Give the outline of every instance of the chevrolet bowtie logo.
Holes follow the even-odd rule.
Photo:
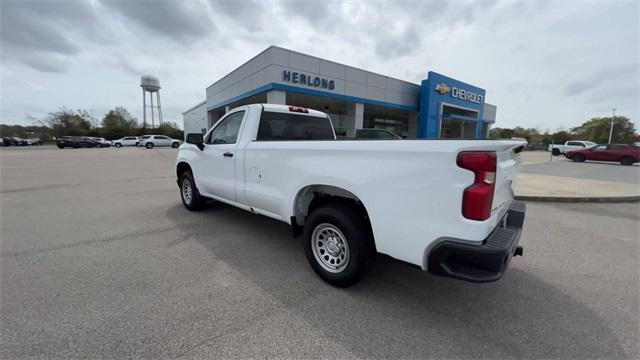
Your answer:
[[[435,91],[439,92],[442,95],[448,94],[450,92],[450,88],[445,84],[444,83],[440,83],[435,87]]]

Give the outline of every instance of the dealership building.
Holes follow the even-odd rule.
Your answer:
[[[356,129],[371,128],[386,129],[408,138],[439,139],[482,139],[487,137],[490,126],[495,122],[496,106],[485,103],[485,89],[430,71],[420,85],[274,46],[271,46],[206,88],[206,99],[183,113],[185,134],[205,132],[230,109],[246,104],[259,103],[271,103],[301,106],[329,113],[338,136],[354,136]]]

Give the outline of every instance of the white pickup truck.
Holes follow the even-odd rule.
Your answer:
[[[520,168],[520,152],[526,143],[521,141],[461,140],[391,140],[365,141],[336,139],[330,118],[325,113],[300,107],[269,104],[253,104],[232,109],[205,134],[188,134],[186,143],[180,146],[176,162],[177,181],[183,204],[189,210],[199,210],[207,199],[214,199],[254,213],[264,215],[291,225],[294,236],[303,234],[302,243],[308,261],[319,276],[335,286],[348,286],[357,282],[372,266],[378,252],[417,266],[434,274],[475,282],[488,282],[500,279],[513,255],[522,255],[522,248],[518,245],[525,215],[525,204],[514,200],[511,185]]]
[[[552,155],[557,156],[568,153],[569,151],[576,150],[593,147],[597,145],[595,142],[574,140],[572,141],[568,141],[563,144],[550,144],[548,150],[552,152]]]

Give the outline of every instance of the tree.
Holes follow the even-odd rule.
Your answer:
[[[598,143],[607,143],[609,138],[610,129],[612,117],[596,117],[571,130],[575,138],[578,138],[582,140],[589,140]],[[614,119],[614,123],[612,139],[612,143],[633,143],[637,135],[633,123],[627,117],[621,116],[616,116]]]
[[[509,139],[513,137],[514,135],[514,131],[513,129],[503,128],[491,128],[490,131],[489,138],[494,139]]]
[[[137,132],[137,120],[131,116],[131,114],[124,107],[117,107],[114,109],[109,111],[104,117],[101,124],[100,134],[109,139],[115,139],[130,135],[135,135]]]
[[[85,136],[91,131],[92,127],[91,116],[86,110],[80,110],[75,111],[62,107],[57,111],[51,112],[45,117],[44,121],[40,121],[41,124],[52,129],[53,135],[57,137],[62,136]]]
[[[542,141],[545,146],[545,148],[550,144],[552,143],[557,144],[563,144],[567,141],[571,140],[575,138],[576,137],[566,131],[559,131],[557,132],[552,134],[546,133],[543,135],[543,139]]]
[[[176,123],[168,121],[164,121],[163,124],[156,128],[152,129],[143,129],[144,132],[153,134],[164,135],[176,139],[182,139],[184,136],[184,131],[178,127]]]

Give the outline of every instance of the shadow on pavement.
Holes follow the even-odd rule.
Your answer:
[[[185,238],[191,237],[208,249],[214,257],[225,262],[264,291],[282,303],[287,310],[300,317],[326,337],[364,358],[412,357],[469,358],[623,358],[628,356],[600,317],[588,307],[537,276],[518,267],[518,259],[514,260],[509,271],[501,281],[489,284],[473,284],[432,276],[413,267],[384,256],[378,256],[376,267],[361,283],[346,289],[333,288],[318,278],[308,265],[300,244],[301,238],[293,239],[289,228],[286,224],[242,211],[220,203],[213,203],[201,213],[190,213],[179,204],[168,211],[168,218],[186,233]]]

